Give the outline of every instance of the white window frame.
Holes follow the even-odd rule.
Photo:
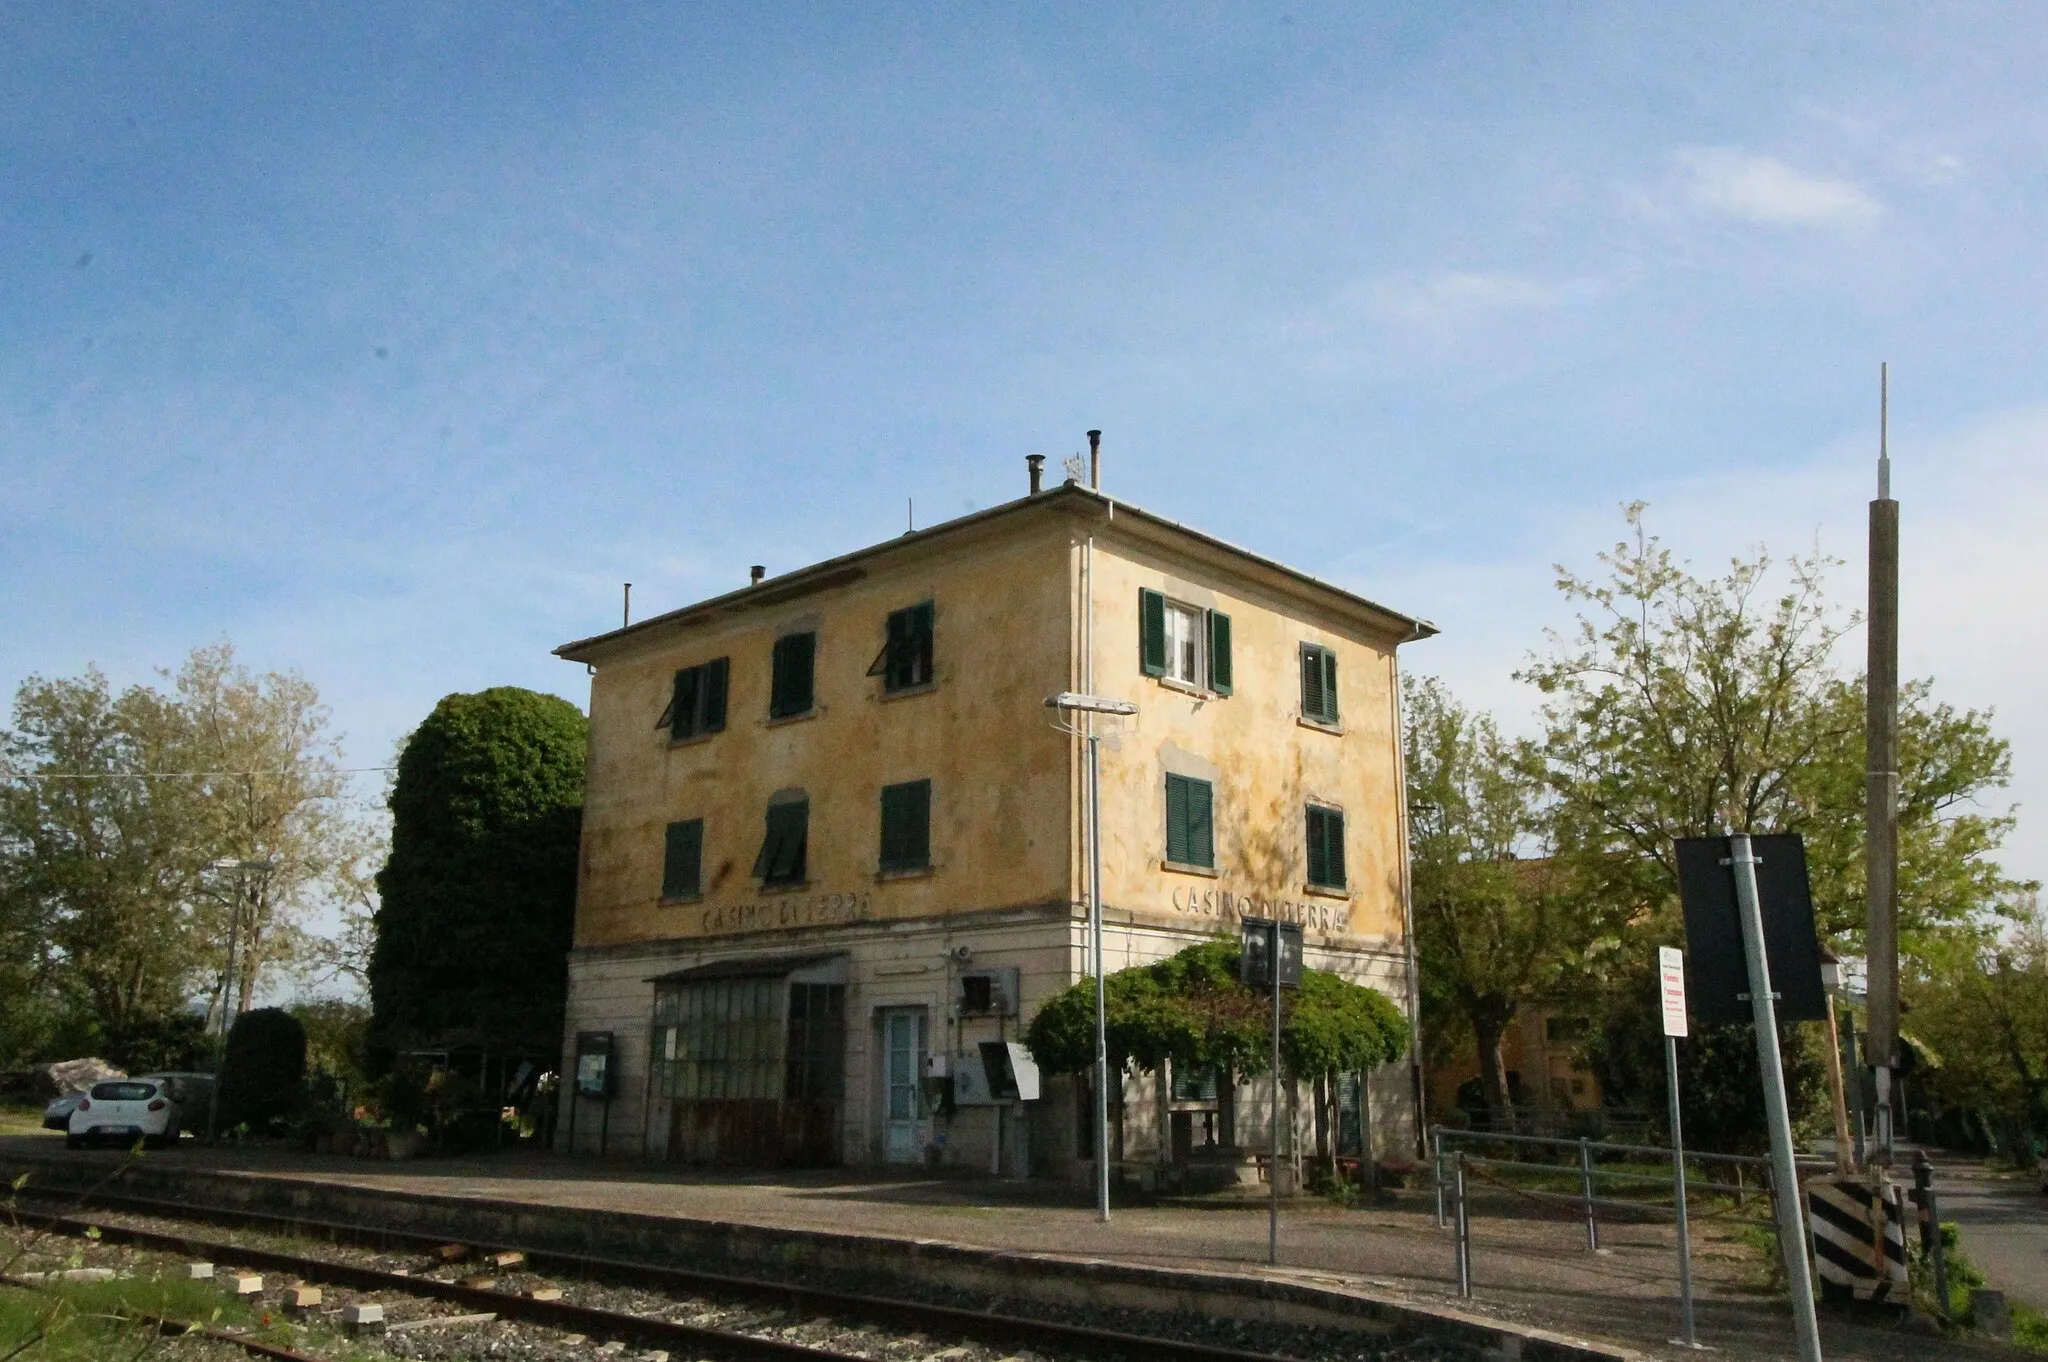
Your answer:
[[[1200,689],[1206,689],[1208,678],[1208,619],[1206,610],[1167,598],[1164,602],[1164,630],[1166,650],[1166,668],[1164,679]],[[1185,673],[1182,665],[1188,664]]]

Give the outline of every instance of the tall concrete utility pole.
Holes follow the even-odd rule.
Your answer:
[[[1880,446],[1877,499],[1869,503],[1869,569],[1866,762],[1866,855],[1867,903],[1866,944],[1868,977],[1867,1060],[1875,1069],[1877,1100],[1875,1141],[1877,1162],[1890,1162],[1895,1127],[1891,1081],[1898,1059],[1899,981],[1897,944],[1898,660],[1898,503],[1891,498],[1888,447],[1888,365],[1880,365]]]

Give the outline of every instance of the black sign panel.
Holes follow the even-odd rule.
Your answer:
[[[1687,940],[1687,989],[1689,1014],[1694,1025],[1751,1021],[1753,1016],[1728,837],[1677,839],[1675,844]],[[1825,1019],[1826,1004],[1803,840],[1796,834],[1753,835],[1748,841],[1759,862],[1754,868],[1776,1016],[1780,1022]]]
[[[1250,987],[1271,990],[1272,983],[1268,959],[1277,930],[1281,987],[1299,989],[1301,981],[1303,930],[1299,924],[1247,917],[1242,919],[1240,981]]]

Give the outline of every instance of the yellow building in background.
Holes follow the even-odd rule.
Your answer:
[[[558,1126],[560,1143],[711,1163],[950,1163],[1009,1172],[1067,1174],[1091,1153],[1079,1085],[1048,1077],[1034,1100],[984,1101],[981,1043],[1014,1041],[1038,1005],[1085,974],[1088,858],[1084,744],[1046,698],[1082,690],[1135,703],[1136,716],[1094,718],[1100,738],[1105,952],[1110,970],[1158,959],[1259,915],[1302,923],[1308,963],[1380,989],[1413,1015],[1395,649],[1434,631],[1426,624],[1072,482],[557,649],[593,669],[583,848],[564,1055],[576,1089]],[[1234,1097],[1190,1074],[1164,1093],[1133,1076],[1125,1090],[1125,1160],[1167,1159],[1197,1136],[1212,1140]],[[1377,1140],[1412,1141],[1415,1091],[1405,1064],[1360,1086]]]

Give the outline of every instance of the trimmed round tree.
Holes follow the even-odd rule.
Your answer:
[[[1263,1073],[1270,1067],[1271,995],[1238,982],[1239,943],[1220,939],[1192,946],[1162,961],[1118,971],[1104,980],[1108,1062],[1119,1072],[1130,1066],[1156,1073],[1168,1058],[1183,1071],[1218,1070],[1233,1079]],[[1372,1068],[1402,1056],[1410,1041],[1409,1025],[1394,1004],[1380,993],[1326,971],[1304,968],[1301,989],[1283,996],[1282,1063],[1288,1074],[1306,1079]],[[1025,1040],[1040,1068],[1052,1073],[1086,1073],[1094,1061],[1094,980],[1087,978],[1047,1000],[1026,1030]]]
[[[289,1112],[296,1103],[305,1074],[307,1045],[304,1028],[292,1014],[278,1008],[263,1008],[245,1012],[235,1019],[228,1035],[219,1078],[220,1128],[226,1131],[244,1123],[259,1131],[273,1118]],[[186,1113],[186,1119],[194,1119],[195,1113]]]
[[[586,717],[565,699],[514,687],[446,696],[405,743],[389,802],[393,817],[390,856],[377,878],[380,900],[370,972],[373,1045],[385,1064],[399,1049],[480,1046],[498,1052],[553,1053],[560,1045],[566,989],[566,958],[572,937],[587,731]]]

